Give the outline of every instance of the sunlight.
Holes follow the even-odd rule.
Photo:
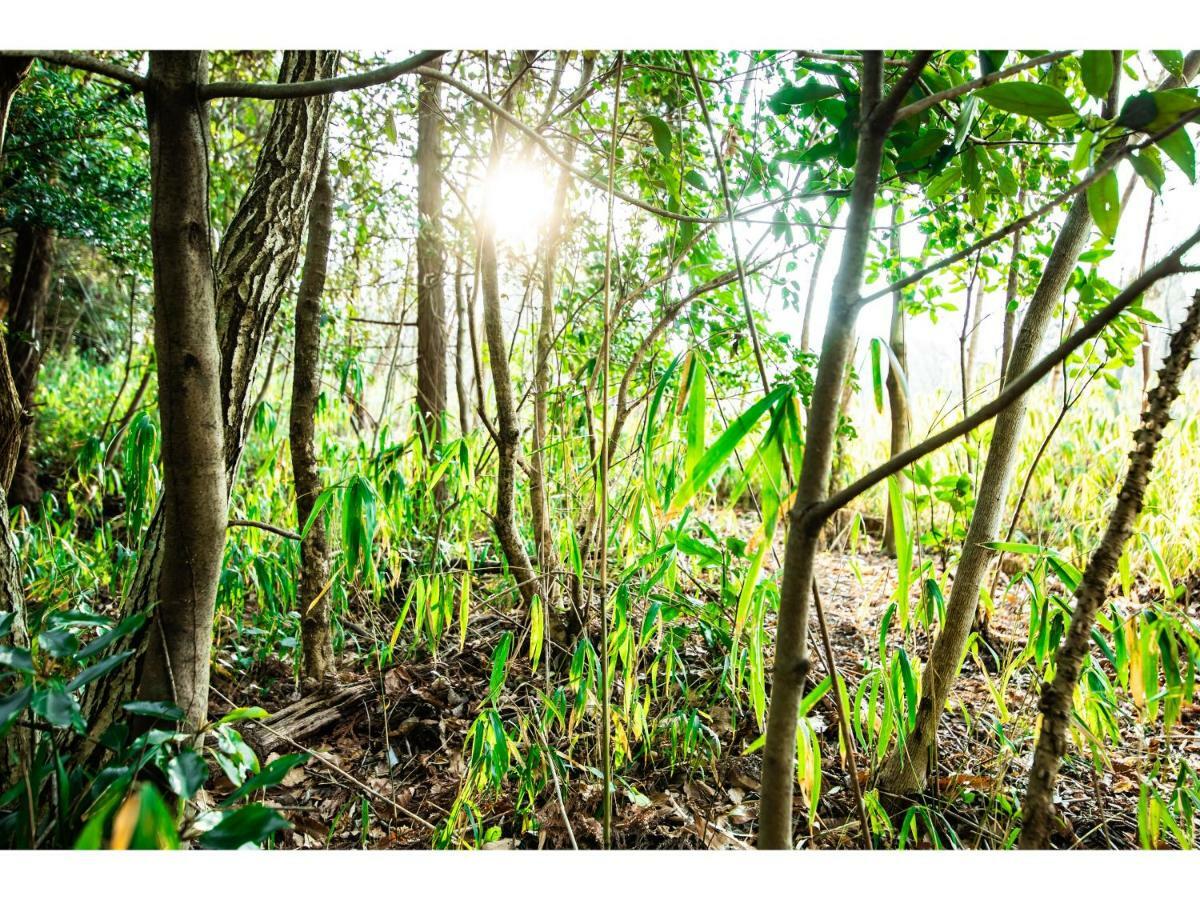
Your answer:
[[[527,248],[535,242],[551,214],[554,191],[553,182],[544,170],[529,160],[508,158],[501,161],[497,170],[484,180],[478,204],[482,207],[483,220],[493,231],[498,241],[514,246]]]

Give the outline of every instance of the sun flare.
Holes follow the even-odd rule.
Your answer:
[[[484,224],[491,229],[499,241],[510,245],[525,246],[534,243],[551,215],[554,188],[545,170],[526,159],[506,159],[482,182],[480,202]]]

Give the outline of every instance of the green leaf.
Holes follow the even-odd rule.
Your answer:
[[[1106,97],[1113,81],[1113,57],[1111,51],[1103,50],[1088,50],[1083,52],[1080,64],[1083,83],[1089,94],[1102,99]]]
[[[949,134],[945,129],[933,128],[924,132],[910,145],[899,154],[899,162],[918,162],[931,156],[946,143]]]
[[[8,646],[0,646],[0,665],[27,673],[33,673],[32,655],[28,649]]]
[[[650,127],[655,145],[665,160],[671,156],[673,138],[671,129],[665,121],[657,116],[644,114],[643,118]]]
[[[706,371],[702,357],[697,352],[692,352],[689,359],[686,428],[686,438],[685,473],[689,476],[703,455],[705,448],[707,420],[707,408]]]
[[[224,815],[219,823],[200,837],[198,842],[205,848],[223,850],[236,849],[248,844],[259,844],[279,830],[293,827],[276,810],[265,807],[260,804],[253,804]]]
[[[258,790],[274,786],[282,781],[289,771],[310,758],[309,753],[292,753],[280,757],[265,765],[256,775],[249,779],[231,795],[221,802],[221,807],[230,807],[244,797]]]
[[[134,650],[127,650],[109,657],[85,669],[69,682],[66,688],[68,693],[73,693],[108,673],[134,654]]]
[[[1148,127],[1158,114],[1158,106],[1153,93],[1145,90],[1128,98],[1124,103],[1116,122],[1118,126],[1134,130],[1142,130]]]
[[[1109,242],[1114,240],[1119,222],[1120,214],[1120,199],[1119,188],[1115,171],[1110,170],[1087,188],[1088,208],[1100,231]]]
[[[840,93],[839,88],[810,78],[801,85],[786,85],[774,93],[768,100],[768,106],[775,114],[780,115],[786,114],[791,107],[824,99],[835,96]]]
[[[1159,141],[1158,145],[1165,154],[1176,164],[1193,185],[1196,180],[1196,165],[1195,148],[1184,128],[1179,128],[1171,134]]]
[[[1182,77],[1183,73],[1183,69],[1184,57],[1182,52],[1178,50],[1153,50],[1153,54],[1170,74],[1177,77]]]
[[[1130,156],[1130,161],[1134,169],[1152,191],[1156,194],[1160,194],[1165,183],[1166,176],[1157,147],[1148,147]]]
[[[493,705],[499,700],[499,694],[504,682],[506,667],[513,640],[513,633],[505,630],[493,654],[491,674],[489,684],[489,700]]]
[[[32,708],[35,714],[53,726],[62,728],[73,727],[78,732],[82,733],[85,726],[80,708],[76,700],[59,684],[52,684],[47,687],[36,691],[32,699]]]
[[[227,724],[238,721],[249,719],[255,720],[267,718],[270,714],[264,709],[257,706],[239,707],[232,710],[223,716],[216,724],[218,726]]]
[[[0,615],[0,639],[7,637],[11,631],[16,617],[16,612],[9,612]]]
[[[164,701],[131,701],[122,705],[123,709],[135,715],[174,721],[179,721],[183,719],[185,714],[181,708]]]
[[[978,95],[989,104],[1002,110],[1032,117],[1044,122],[1052,117],[1074,115],[1075,110],[1062,92],[1048,85],[1030,82],[1003,82],[979,89]]]
[[[76,655],[77,660],[86,659],[102,651],[121,638],[139,630],[144,624],[147,618],[144,613],[138,613],[123,620],[111,629],[82,648]]]
[[[1038,555],[1043,552],[1043,548],[1039,546],[1026,543],[1003,541],[991,541],[981,544],[985,548],[1008,553],[1013,553],[1025,555]]]
[[[692,472],[674,496],[670,505],[669,516],[677,515],[691,499],[716,473],[740,442],[751,430],[766,411],[771,408],[791,391],[790,385],[780,385],[755,403],[732,423],[728,427],[697,463]]]
[[[166,773],[170,790],[183,800],[191,799],[208,778],[209,772],[206,764],[200,754],[190,749],[184,749],[181,753],[170,760],[166,767]]]
[[[32,686],[27,686],[13,694],[0,699],[0,737],[4,736],[20,714],[29,704],[33,694]]]
[[[683,180],[702,191],[708,191],[708,185],[702,174],[694,170],[689,170],[683,175]]]
[[[57,658],[68,656],[74,653],[79,647],[78,639],[75,634],[65,629],[57,629],[43,632],[37,638],[39,650]]]
[[[961,168],[957,165],[949,165],[939,174],[931,179],[926,189],[926,196],[931,200],[937,199],[959,184],[962,178]]]
[[[881,361],[883,341],[877,337],[871,339],[870,346],[872,386],[874,402],[877,412],[883,412],[883,381]]]

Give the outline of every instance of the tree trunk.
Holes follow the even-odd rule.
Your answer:
[[[955,575],[942,629],[936,638],[922,681],[922,697],[914,728],[907,738],[892,749],[881,771],[880,790],[897,796],[921,791],[928,775],[938,720],[955,678],[976,613],[982,583],[995,552],[983,545],[998,539],[1009,485],[1018,460],[1019,440],[1029,400],[1028,393],[1010,404],[996,419],[985,466],[980,479],[975,507]],[[1091,220],[1085,197],[1080,196],[1072,205],[1061,228],[1039,284],[1027,310],[1009,360],[1005,380],[1010,383],[1035,360],[1054,310],[1061,299],[1090,232]]]
[[[555,278],[559,247],[563,237],[563,224],[570,174],[564,169],[557,180],[550,220],[547,225],[542,264],[541,306],[537,337],[537,348],[533,388],[534,416],[529,488],[532,511],[533,535],[539,569],[543,574],[554,567],[555,551],[550,525],[545,456],[548,433],[548,401],[550,362],[555,326],[554,306]],[[584,54],[580,83],[581,88],[590,81],[595,61],[594,54]],[[562,155],[569,165],[574,163],[576,143],[568,140]],[[542,598],[550,597],[551,585],[547,583],[542,585]]]
[[[894,796],[915,793],[925,788],[935,750],[937,725],[963,657],[969,633],[975,624],[982,584],[996,552],[985,546],[999,537],[1009,485],[1017,465],[1020,436],[1030,396],[1026,392],[997,416],[976,495],[976,503],[956,571],[942,629],[934,641],[922,679],[922,696],[913,730],[896,744],[885,760],[879,779],[880,792]],[[1021,374],[1035,361],[1054,310],[1062,298],[1091,231],[1092,221],[1085,194],[1077,195],[1062,224],[1007,361],[1005,384]],[[1110,118],[1116,115],[1120,88],[1120,53],[1114,53],[1114,75],[1103,113]],[[1127,139],[1118,139],[1101,154],[1101,163],[1124,149]],[[1014,243],[1013,266],[1018,258]]]
[[[889,365],[886,382],[890,420],[890,455],[895,456],[908,447],[910,440],[910,410],[905,386],[907,367],[907,355],[905,337],[904,295],[902,290],[893,291],[889,338],[892,359]],[[895,531],[890,503],[885,507],[883,543],[883,549],[888,556],[896,557]],[[894,216],[891,249],[894,258],[900,255],[900,237],[898,217]],[[903,486],[904,475],[896,475]]]
[[[29,644],[17,549],[10,533],[6,487],[11,482],[21,445],[20,439],[23,410],[10,370],[7,348],[0,349],[0,614],[13,613],[14,617],[8,639],[14,647],[28,648]],[[27,771],[32,751],[31,735],[22,728],[13,728],[0,742],[0,768],[5,774],[0,780],[0,791],[7,789],[23,771]],[[13,96],[33,63],[31,57],[0,57],[0,169],[1,173],[8,114]]]
[[[1013,234],[1012,247],[1007,275],[999,381],[1002,390],[1008,373],[1008,366],[1011,355],[1014,336],[1016,329],[1016,313],[1019,289],[1019,267],[1023,229],[1019,228]],[[1024,207],[1025,189],[1022,185],[1017,198],[1017,214],[1023,213]],[[1025,172],[1022,168],[1022,180]]]
[[[227,510],[220,386],[220,354],[217,339],[208,190],[206,106],[197,96],[206,72],[207,57],[203,51],[151,52],[146,99],[151,151],[151,242],[154,264],[155,342],[159,390],[163,475],[162,518],[164,523],[154,595],[158,605],[146,635],[147,645],[139,692],[144,699],[169,699],[184,710],[186,726],[196,730],[206,721],[213,617],[224,546]]]
[[[427,454],[440,442],[446,408],[446,362],[447,344],[444,290],[444,255],[442,231],[441,83],[431,78],[421,75],[418,88],[418,139],[416,152],[418,225],[416,244],[417,264],[417,405],[421,420],[420,427],[422,444]],[[446,485],[442,480],[434,490],[439,502],[445,498]],[[438,60],[428,65],[440,69],[442,63]]]
[[[6,352],[0,351],[0,616],[11,612],[14,616],[7,642],[16,647],[29,648],[29,643],[17,548],[10,532],[8,502],[3,485],[15,467],[20,444],[17,438],[22,411],[10,373]],[[28,770],[32,748],[31,733],[23,728],[13,728],[0,741],[0,791],[7,789],[21,773]]]
[[[1098,610],[1103,604],[1120,556],[1141,511],[1155,452],[1170,417],[1170,407],[1179,394],[1179,381],[1190,363],[1192,351],[1200,335],[1200,291],[1195,294],[1186,318],[1171,340],[1170,351],[1161,368],[1157,386],[1151,391],[1142,418],[1142,427],[1135,433],[1129,468],[1108,525],[1076,591],[1076,603],[1068,629],[1056,652],[1054,680],[1042,686],[1039,708],[1043,716],[1025,797],[1020,845],[1023,849],[1048,848],[1053,822],[1053,787],[1061,761],[1067,750],[1068,728],[1075,689],[1091,644],[1091,632]]]
[[[267,137],[258,158],[255,173],[222,242],[216,277],[216,317],[220,356],[220,396],[224,426],[224,480],[227,488],[234,483],[249,419],[248,401],[256,361],[293,270],[324,146],[330,98],[321,96],[298,100],[276,101]],[[81,703],[89,726],[83,754],[102,754],[97,742],[121,707],[137,690],[146,642],[143,634],[123,642],[113,650],[132,648],[138,652],[106,677],[90,685]],[[125,614],[149,613],[163,553],[164,519],[161,503],[147,530],[135,575],[126,591]],[[337,51],[289,51],[284,54],[279,81],[290,82],[330,77],[336,69]],[[211,631],[212,620],[196,620],[187,627]],[[154,620],[147,628],[157,630]]]
[[[819,276],[829,238],[827,232],[820,240],[814,260],[804,307],[800,343],[801,351],[807,353],[810,349],[810,337],[811,319]]]
[[[320,381],[321,299],[325,281],[330,242],[333,198],[326,155],[313,193],[303,271],[296,304],[293,378],[289,431],[298,527],[303,529],[308,522],[314,502],[322,490],[314,437],[314,421]],[[297,603],[301,616],[303,674],[308,688],[321,686],[334,671],[334,663],[327,582],[329,575],[329,547],[323,518],[319,515],[301,540]]]
[[[473,429],[468,387],[469,365],[466,356],[469,352],[467,333],[467,308],[463,282],[462,259],[460,255],[455,276],[456,328],[455,366],[455,383],[459,417],[460,433],[465,436]]]
[[[497,406],[496,431],[498,464],[495,527],[497,538],[515,581],[522,602],[528,607],[539,593],[539,583],[516,524],[515,505],[516,464],[520,435],[508,356],[509,346],[504,334],[494,230],[485,222],[481,222],[482,231],[479,258],[484,310],[484,331]],[[503,152],[505,129],[501,119],[496,125],[489,170],[494,171]],[[519,58],[513,61],[510,71],[516,77],[504,99],[505,110],[513,106],[523,65]]]
[[[38,505],[41,495],[31,454],[32,438],[32,408],[45,347],[45,314],[49,298],[55,246],[55,236],[53,230],[37,226],[21,225],[17,230],[10,281],[8,323],[6,342],[9,364],[19,400],[25,412],[18,457],[9,488],[9,502],[33,509]]]
[[[852,349],[860,288],[873,216],[884,142],[892,117],[880,101],[882,82],[882,54],[870,51],[864,55],[862,102],[863,115],[841,260],[835,278],[818,371],[810,405],[805,450],[787,537],[763,765],[758,847],[778,850],[792,847],[792,810],[798,706],[810,663],[807,647],[808,614],[819,527],[806,520],[807,509],[824,498],[830,475],[842,384]],[[918,53],[917,70],[925,64]]]

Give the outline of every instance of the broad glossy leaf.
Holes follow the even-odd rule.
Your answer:
[[[260,844],[277,831],[293,826],[275,810],[265,807],[260,804],[253,804],[224,815],[220,822],[201,836],[198,842],[205,848],[223,850],[237,849],[247,844]]]
[[[167,763],[166,772],[170,789],[180,798],[191,799],[210,775],[207,766],[200,754],[190,749],[185,749]]]
[[[1062,92],[1048,85],[1031,82],[1002,82],[978,90],[978,96],[994,107],[1010,112],[1032,117],[1043,122],[1053,117],[1073,115],[1075,110]]]
[[[1099,229],[1106,239],[1111,242],[1115,238],[1120,216],[1120,196],[1116,173],[1110,170],[1087,188],[1087,201],[1089,210]]]
[[[1088,50],[1083,52],[1080,63],[1082,79],[1085,87],[1092,96],[1100,98],[1106,97],[1113,81],[1113,57],[1111,51],[1103,50]]]

